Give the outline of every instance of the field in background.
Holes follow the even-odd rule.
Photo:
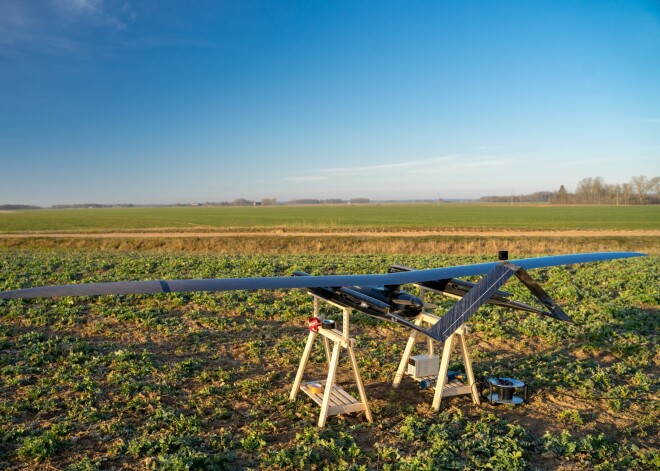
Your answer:
[[[660,205],[632,206],[573,206],[470,204],[451,204],[421,204],[297,206],[253,207],[193,207],[39,210],[0,213],[0,232],[59,231],[181,230],[188,231],[231,229],[256,230],[313,228],[331,230],[355,230],[364,229],[390,231],[405,229],[472,229],[579,230],[660,230]]]
[[[59,249],[242,254],[251,253],[274,254],[345,254],[358,253],[389,254],[458,254],[469,255],[494,254],[501,249],[509,249],[513,255],[592,251],[637,251],[660,254],[660,206],[574,206],[470,204],[373,205],[252,207],[200,207],[40,210],[0,214],[0,249]]]

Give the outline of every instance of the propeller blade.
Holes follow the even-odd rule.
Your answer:
[[[396,298],[393,297],[391,300],[394,304],[403,305],[408,305],[406,306],[413,305],[413,303],[412,301],[408,299]]]
[[[438,305],[432,303],[424,302],[423,302],[422,306],[419,306],[419,304],[412,301],[413,300],[397,298],[392,298],[391,300],[394,304],[408,306],[414,305],[415,306],[422,307],[425,309],[434,310],[438,308]]]

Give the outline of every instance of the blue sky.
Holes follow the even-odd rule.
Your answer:
[[[40,0],[0,1],[0,203],[51,204],[86,202],[113,203],[166,203],[250,199],[341,198],[364,197],[375,199],[462,198],[557,189],[562,184],[572,191],[581,178],[601,176],[609,183],[624,183],[635,175],[660,175],[660,3],[656,1],[423,1],[349,1],[325,2]]]

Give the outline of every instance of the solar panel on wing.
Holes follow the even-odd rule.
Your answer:
[[[440,341],[444,341],[447,338],[459,327],[463,324],[484,304],[489,300],[493,293],[507,281],[520,267],[511,263],[504,262],[496,264],[492,271],[485,276],[462,298],[435,324],[428,331],[428,335]]]

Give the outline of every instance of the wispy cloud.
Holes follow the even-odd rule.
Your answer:
[[[456,164],[457,166],[470,167],[497,167],[506,166],[514,164],[516,160],[510,158],[492,157],[485,157],[472,160],[468,160]]]
[[[451,155],[444,156],[421,160],[410,160],[399,162],[388,163],[364,166],[345,167],[341,167],[320,169],[319,172],[326,174],[346,176],[357,175],[365,172],[382,171],[408,169],[441,162],[445,162],[453,159],[457,156]]]
[[[100,25],[109,26],[117,30],[125,30],[131,20],[135,20],[136,15],[129,2],[125,1],[101,0],[54,0],[54,4],[61,14],[66,17],[71,21],[80,21]]]
[[[223,46],[220,43],[212,41],[200,39],[178,38],[165,35],[148,35],[129,39],[122,43],[124,46],[135,49],[154,49],[174,47],[197,48],[219,48]]]
[[[586,166],[596,168],[603,165],[610,164],[614,162],[623,160],[623,158],[607,157],[597,157],[599,158],[577,159],[571,159],[566,161],[561,165],[568,166],[575,166],[573,167]],[[630,158],[630,156],[627,157]]]
[[[417,175],[440,174],[447,174],[451,173],[456,174],[472,170],[476,171],[482,169],[502,167],[509,167],[520,164],[520,160],[508,157],[496,156],[485,156],[481,157],[465,156],[458,157],[445,161],[442,166],[430,166],[423,168],[417,168],[409,172]]]
[[[56,0],[54,3],[60,8],[68,10],[75,12],[101,12],[103,8],[103,0]]]
[[[386,170],[395,169],[408,168],[420,165],[420,162],[409,161],[407,162],[403,162],[386,164],[382,164],[366,166],[345,167],[320,169],[323,173],[344,175],[349,174],[355,174],[367,171]]]
[[[366,174],[371,174],[383,178],[393,175],[397,172],[416,176],[434,174],[441,174],[465,172],[469,170],[508,167],[518,164],[519,160],[513,158],[498,156],[463,156],[456,154],[451,154],[432,158],[371,165],[363,165],[351,167],[335,167],[318,169],[316,174],[288,177],[287,180],[297,182],[329,180],[335,178],[344,178],[364,176]]]
[[[135,21],[136,15],[128,2],[111,0],[51,0],[46,2],[0,2],[0,55],[9,56],[36,52],[42,54],[79,52],[85,48],[85,37],[91,27],[95,36],[100,30],[115,31],[125,30],[131,21]]]
[[[361,165],[350,167],[334,167],[315,170],[316,174],[311,175],[287,177],[287,180],[296,182],[319,181],[340,177],[344,178],[349,177],[361,176],[367,173],[376,173],[381,176],[386,175],[393,171],[415,172],[415,169],[428,168],[432,168],[439,163],[445,164],[458,158],[458,155],[446,155],[442,156],[420,160],[410,160],[371,165]]]
[[[444,163],[454,161],[458,159],[460,155],[456,154],[448,154],[448,155],[432,158],[424,162],[429,163],[437,163],[442,162]]]
[[[316,175],[311,175],[309,176],[291,176],[286,178],[287,180],[295,182],[301,182],[320,181],[325,180],[328,178],[326,176]]]

